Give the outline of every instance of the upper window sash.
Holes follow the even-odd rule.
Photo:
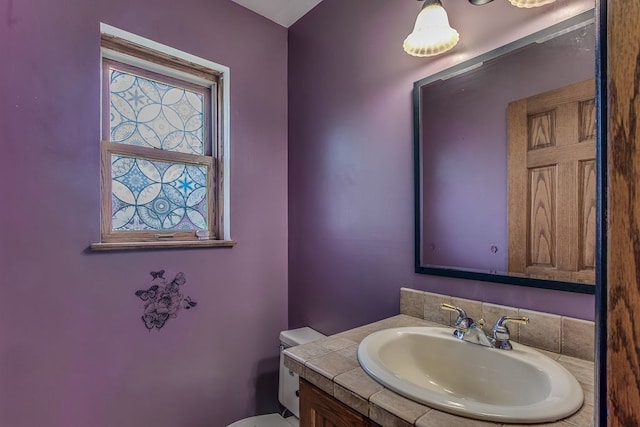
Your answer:
[[[102,128],[103,140],[119,143],[150,147],[164,150],[201,155],[212,155],[213,148],[212,137],[212,114],[211,89],[105,58],[103,59]]]

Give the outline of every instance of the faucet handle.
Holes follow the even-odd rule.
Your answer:
[[[510,337],[510,332],[506,325],[508,323],[529,324],[529,318],[522,316],[501,316],[496,322],[492,330],[493,334],[493,338],[495,342],[497,347],[504,349],[511,350],[511,345],[509,341]]]
[[[440,306],[441,309],[450,311],[457,312],[458,316],[461,317],[467,317],[465,310],[459,307],[446,303],[441,303]]]
[[[474,324],[473,319],[469,318],[465,310],[459,307],[446,303],[441,303],[440,308],[444,310],[456,312],[457,316],[455,323],[456,328],[465,329],[469,328],[471,324]]]
[[[502,327],[506,328],[505,324],[511,322],[513,323],[524,324],[528,324],[529,322],[529,318],[524,316],[502,316],[497,320],[494,328],[497,328]]]

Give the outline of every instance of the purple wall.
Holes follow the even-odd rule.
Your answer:
[[[411,93],[413,82],[424,77],[429,60],[410,57],[401,49],[402,41],[413,26],[419,7],[416,3],[381,0],[325,0],[291,28],[289,35],[289,326],[309,325],[325,333],[331,333],[398,313],[399,290],[401,286],[589,319],[594,319],[594,296],[419,275],[414,273],[412,121]]]
[[[227,0],[114,0],[107,2],[80,0],[0,0],[0,168],[2,176],[0,183],[0,425],[16,427],[221,426],[240,418],[277,409],[278,332],[287,327],[287,30]],[[88,245],[99,240],[99,65],[100,21],[231,67],[231,199],[232,237],[239,242],[235,248],[101,253],[85,252]],[[181,271],[186,275],[185,291],[199,306],[170,320],[161,330],[148,332],[141,321],[141,302],[133,293],[149,283],[149,271],[166,268],[168,278]]]
[[[144,1],[0,0],[0,171],[0,325],[0,424],[14,427],[221,426],[239,418],[276,409],[277,332],[287,327],[287,299],[291,326],[310,325],[327,334],[397,313],[400,285],[593,319],[593,297],[416,275],[413,271],[413,227],[411,117],[411,86],[424,75],[427,61],[406,56],[400,46],[417,13],[417,3],[382,0],[325,0],[290,30],[288,43],[286,30],[227,0]],[[232,237],[239,242],[236,248],[93,253],[84,249],[99,238],[99,25],[100,21],[231,67],[231,199]],[[147,332],[140,319],[141,307],[133,292],[148,285],[151,270],[166,269],[169,278],[181,270],[187,276],[185,291],[199,306],[170,320],[162,330]],[[287,42],[290,47],[287,71]]]
[[[595,33],[593,24],[542,44],[535,43],[484,64],[479,68],[446,80],[434,82],[422,88],[423,198],[425,206],[423,210],[423,264],[449,266],[505,273],[508,268],[507,137],[507,107],[510,102],[595,77]],[[492,246],[498,247],[497,253],[490,250]]]

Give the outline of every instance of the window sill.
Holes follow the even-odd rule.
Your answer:
[[[235,246],[237,242],[233,240],[195,240],[191,241],[164,241],[142,242],[128,242],[106,243],[94,243],[90,245],[90,250],[94,251],[135,250],[152,249],[177,248],[196,248],[219,247],[231,247]]]

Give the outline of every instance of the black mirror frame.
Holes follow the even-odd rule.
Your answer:
[[[595,294],[597,286],[587,284],[487,273],[454,268],[431,266],[423,266],[421,260],[421,232],[422,228],[421,193],[420,91],[423,86],[443,78],[459,74],[484,62],[527,45],[562,30],[594,19],[596,11],[590,10],[562,22],[452,67],[415,82],[412,91],[413,113],[414,165],[414,196],[415,220],[414,224],[415,246],[415,273],[454,278],[505,284],[586,294]],[[596,32],[597,36],[596,57],[596,101],[598,118],[596,148],[596,179],[598,184],[596,194],[597,211],[596,228],[597,237],[596,260],[596,285],[602,275],[604,259],[602,232],[605,208],[603,192],[603,184],[606,178],[606,162],[602,129],[603,93],[601,89],[601,57],[603,50],[601,45],[602,21],[598,18]]]

